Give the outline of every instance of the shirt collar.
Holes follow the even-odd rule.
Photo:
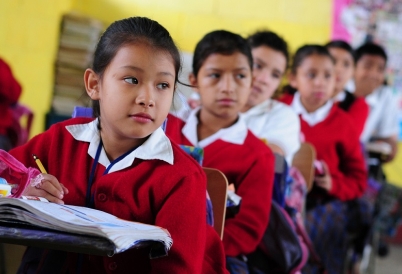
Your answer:
[[[334,99],[334,101],[339,102],[341,102],[345,100],[346,96],[346,91],[342,91],[336,95]]]
[[[368,105],[372,108],[376,105],[379,100],[380,102],[380,95],[382,87],[379,87],[370,94],[366,96],[365,100]]]
[[[182,130],[182,133],[193,146],[197,146],[203,148],[214,142],[219,139],[229,143],[237,144],[242,145],[247,137],[248,131],[247,126],[242,115],[239,115],[239,118],[236,123],[231,126],[227,128],[223,128],[218,131],[212,135],[198,142],[197,130],[198,120],[197,114],[199,113],[200,108],[192,110]]]
[[[161,128],[160,127],[155,131],[154,131],[144,143],[125,157],[125,158],[113,165],[109,172],[109,173],[123,169],[131,166],[136,157],[143,160],[152,160],[154,159],[161,160],[173,165],[174,159],[173,150],[170,141]],[[91,122],[86,124],[79,124],[67,126],[65,127],[73,137],[78,141],[89,142],[88,153],[92,158],[95,158],[96,152],[100,142],[100,138],[99,131],[97,127],[98,123],[98,119],[96,119]],[[107,168],[109,166],[110,162],[103,148],[102,149],[99,158],[99,163]]]
[[[303,118],[303,120],[307,122],[310,126],[313,126],[323,121],[328,115],[333,105],[333,101],[332,100],[328,100],[324,105],[312,113],[308,113],[307,111],[302,104],[300,99],[300,95],[297,91],[294,95],[294,97],[291,105],[295,112]]]

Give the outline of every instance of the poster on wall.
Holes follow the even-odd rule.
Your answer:
[[[393,88],[396,97],[401,99],[402,87],[402,0],[333,0],[333,14],[331,39],[341,39],[347,41],[355,48],[366,42],[374,42],[383,46],[386,50],[388,56],[388,60],[386,76],[388,84]],[[402,126],[402,101],[399,99],[399,115]],[[399,134],[402,141],[402,127]]]

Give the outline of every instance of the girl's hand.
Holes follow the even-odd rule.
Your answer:
[[[320,187],[328,191],[328,192],[331,190],[332,186],[332,181],[331,177],[327,164],[323,161],[321,161],[324,173],[323,175],[316,175],[315,178],[315,184]]]
[[[59,204],[64,204],[63,199],[65,194],[69,192],[67,188],[57,180],[57,178],[52,175],[48,174],[42,174],[43,178],[40,183],[34,186],[29,183],[23,193],[24,196],[36,196],[45,198],[51,202]]]

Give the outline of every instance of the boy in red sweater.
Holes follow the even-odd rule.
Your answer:
[[[167,138],[161,127],[169,112],[180,69],[180,54],[167,30],[156,22],[143,17],[134,17],[114,22],[102,35],[95,52],[93,68],[86,70],[84,77],[87,92],[93,101],[95,119],[87,118],[76,118],[54,125],[46,132],[35,137],[25,145],[9,152],[27,166],[35,166],[31,154],[37,154],[50,174],[43,174],[43,179],[39,188],[29,186],[25,191],[25,195],[42,196],[53,202],[92,207],[112,214],[123,219],[160,226],[168,230],[173,240],[173,245],[166,257],[150,260],[148,251],[143,249],[131,249],[111,257],[104,257],[71,253],[60,253],[58,265],[53,260],[57,253],[34,248],[27,248],[19,272],[39,273],[225,273],[225,259],[222,245],[218,235],[206,222],[206,179],[201,167],[180,148]]]
[[[16,104],[18,100],[21,93],[21,87],[17,81],[14,77],[10,68],[8,64],[0,58],[0,123],[0,149],[7,150],[11,149],[12,145],[11,141],[8,134],[10,129],[12,128],[13,120],[12,113],[11,109],[12,105]]]
[[[252,58],[250,48],[245,39],[238,35],[225,31],[215,31],[206,35],[197,45],[194,53],[193,66],[193,71],[190,77],[190,83],[199,92],[201,99],[201,108],[194,109],[184,122],[170,114],[167,124],[167,135],[178,144],[197,146],[204,149],[204,155],[203,166],[220,169],[226,175],[228,182],[234,184],[236,192],[242,199],[239,211],[234,217],[226,219],[223,237],[223,243],[228,262],[234,259],[242,261],[244,256],[254,251],[259,243],[267,226],[271,204],[274,174],[274,158],[271,150],[248,130],[246,125],[239,113],[246,102],[250,92],[251,82]],[[243,260],[243,268],[247,269],[246,264]]]
[[[334,75],[334,61],[326,48],[318,45],[307,45],[298,49],[294,57],[290,78],[290,84],[298,90],[294,95],[285,94],[281,101],[289,104],[300,117],[301,128],[305,141],[313,144],[317,153],[317,158],[322,164],[323,168],[322,173],[316,175],[314,186],[307,198],[306,228],[329,273],[341,273],[343,266],[343,262],[339,255],[345,253],[343,242],[346,238],[346,228],[348,223],[355,220],[348,220],[348,204],[344,201],[349,201],[360,197],[366,188],[367,176],[363,157],[360,147],[358,134],[348,115],[330,100],[334,89],[335,80]],[[316,273],[317,269],[306,267],[305,273]]]

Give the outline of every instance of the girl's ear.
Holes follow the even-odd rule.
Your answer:
[[[193,85],[193,90],[197,92],[198,92],[197,85],[197,79],[194,74],[195,73],[190,73],[188,77],[189,77],[189,82],[192,87]]]
[[[296,76],[295,74],[290,72],[288,75],[288,81],[289,83],[292,87],[297,89],[297,85]]]
[[[86,91],[89,97],[93,100],[99,100],[99,90],[100,80],[98,75],[91,69],[86,69],[86,70],[84,74],[84,80]]]

